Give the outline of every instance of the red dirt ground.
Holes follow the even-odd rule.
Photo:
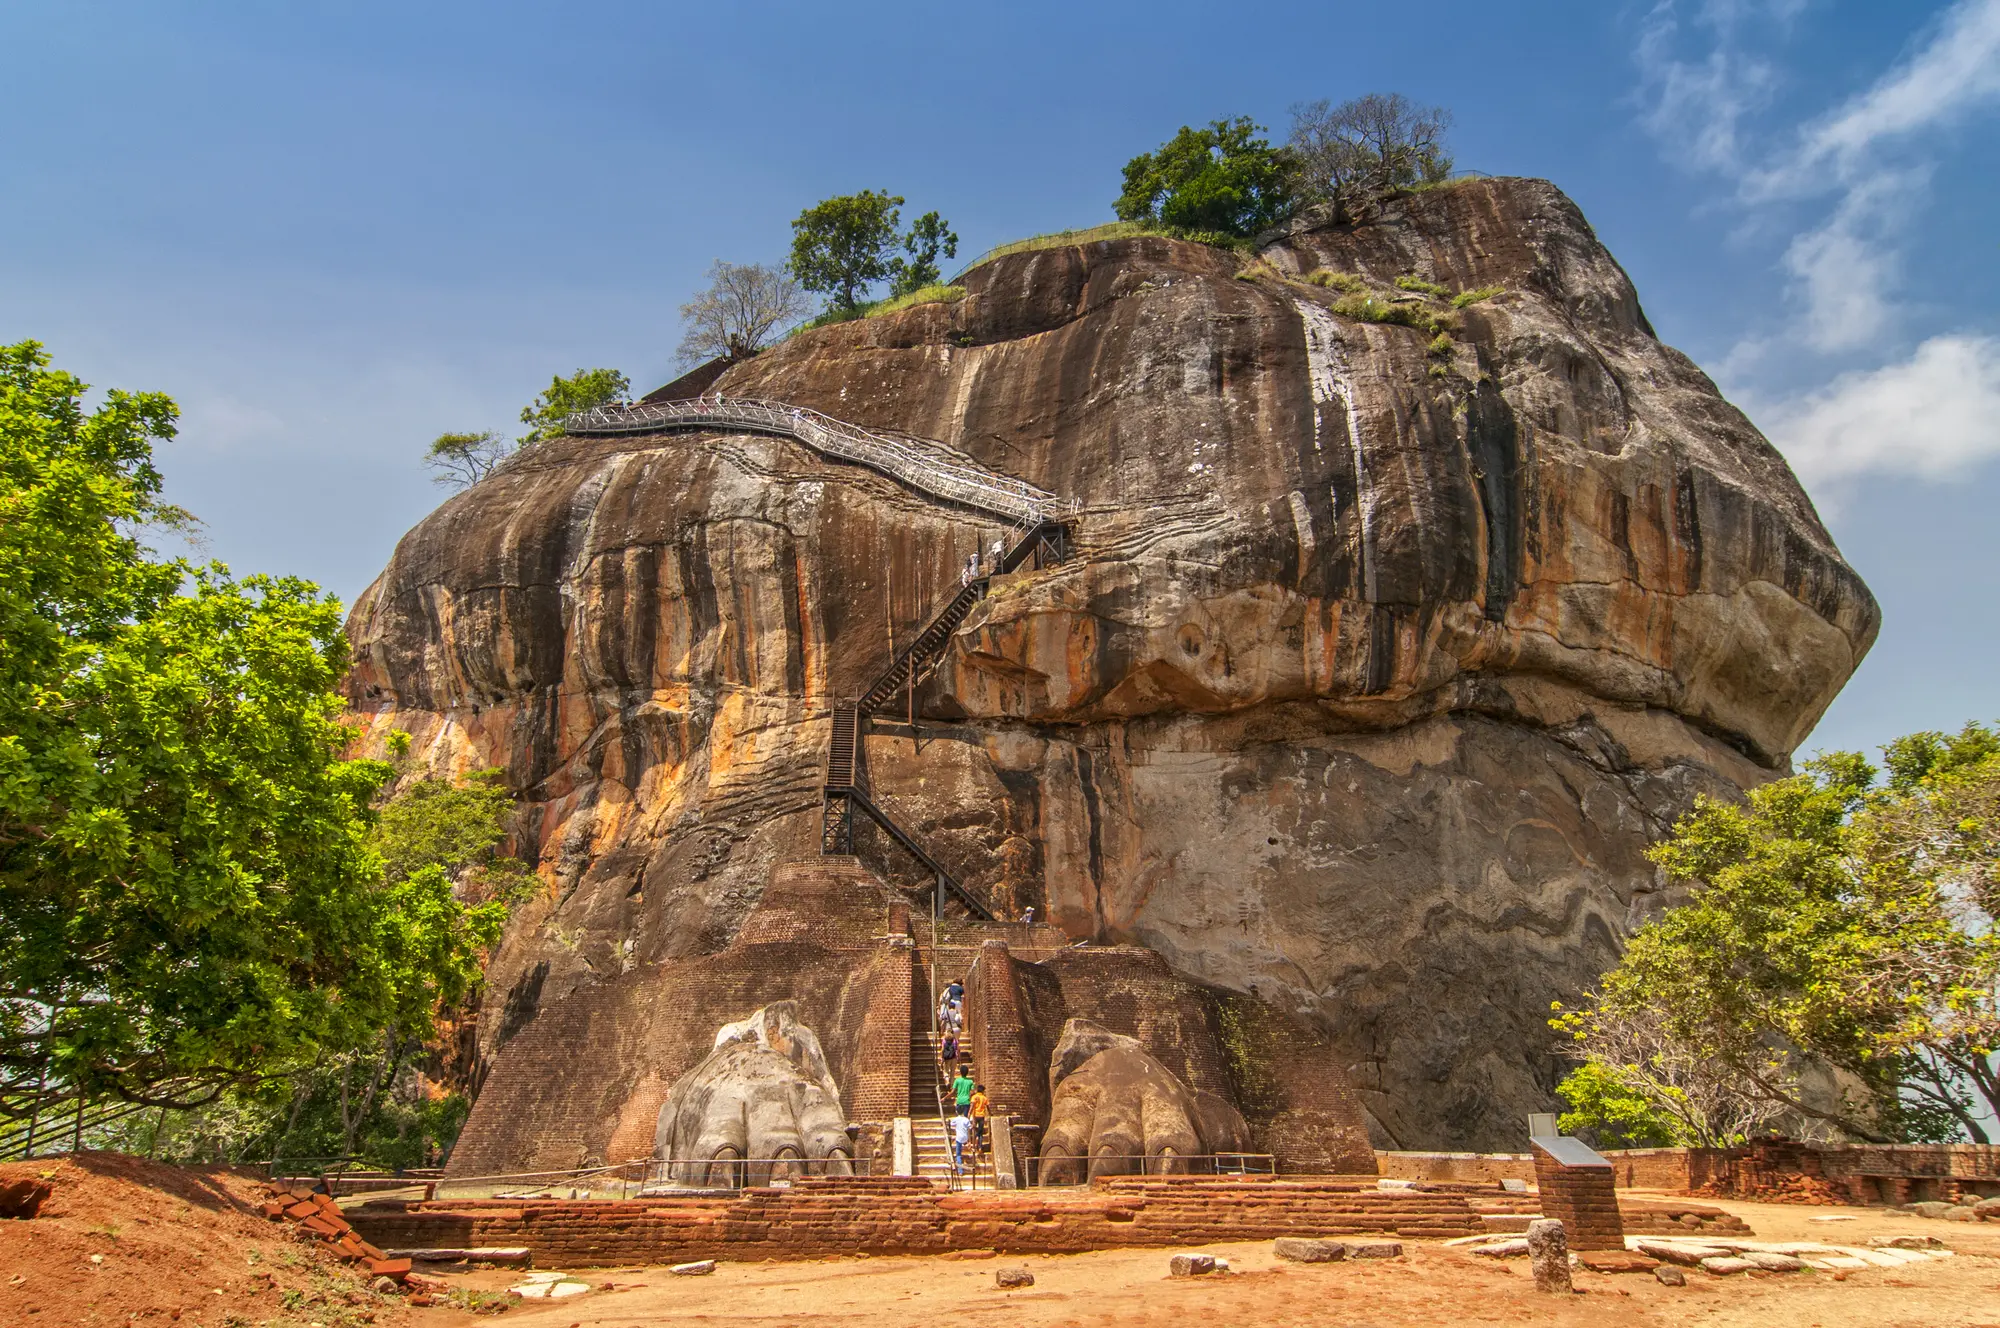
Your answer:
[[[54,1190],[32,1220],[0,1220],[0,1323],[10,1328],[98,1328],[103,1325],[183,1325],[187,1328],[296,1328],[407,1324],[411,1312],[399,1297],[375,1295],[353,1272],[254,1210],[264,1188],[254,1176],[227,1168],[183,1169],[116,1153],[86,1152],[73,1157],[0,1164],[0,1186],[18,1180],[44,1179]]]

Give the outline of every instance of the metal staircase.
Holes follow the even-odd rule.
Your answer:
[[[899,694],[908,694],[913,712],[916,688],[941,664],[957,629],[988,590],[993,575],[1011,572],[1032,560],[1038,567],[1064,562],[1069,554],[1067,519],[1077,512],[1078,504],[996,471],[939,441],[870,430],[788,403],[750,399],[724,400],[719,396],[672,402],[610,405],[568,416],[565,431],[583,436],[683,432],[759,433],[789,437],[828,457],[869,467],[923,494],[1006,519],[1012,526],[996,565],[967,580],[858,700],[835,702],[824,784],[822,852],[829,855],[851,854],[854,813],[866,815],[933,877],[940,897],[954,897],[978,920],[994,921],[992,910],[976,892],[959,882],[867,795],[863,779],[863,747],[869,716]]]
[[[1068,554],[1067,528],[1052,519],[1019,523],[993,571],[969,579],[856,701],[835,703],[824,787],[822,853],[841,856],[853,852],[853,817],[857,811],[875,823],[931,876],[942,895],[956,899],[975,919],[996,921],[990,906],[971,888],[962,883],[869,798],[861,783],[862,745],[869,716],[900,694],[908,695],[913,710],[915,689],[939,667],[959,626],[988,591],[993,574],[1013,571],[1032,560],[1039,566],[1062,561]]]

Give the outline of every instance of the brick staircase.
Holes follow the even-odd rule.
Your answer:
[[[997,920],[989,904],[975,891],[958,880],[866,793],[863,776],[864,744],[870,715],[902,693],[914,700],[915,689],[940,666],[957,629],[987,592],[993,575],[1011,572],[1030,562],[1040,567],[1063,561],[1069,555],[1068,529],[1058,521],[1038,516],[1015,526],[1016,537],[990,572],[967,580],[857,700],[835,702],[823,790],[822,853],[833,857],[853,854],[853,816],[858,812],[870,819],[931,876],[940,895],[952,897],[973,919],[990,922]]]

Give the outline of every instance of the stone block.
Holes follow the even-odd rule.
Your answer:
[[[995,1270],[996,1286],[1003,1289],[1010,1289],[1027,1287],[1035,1285],[1034,1275],[1024,1267],[1008,1267]]]
[[[673,1265],[668,1270],[670,1274],[680,1276],[700,1276],[712,1274],[718,1265],[714,1259],[707,1259]]]
[[[1190,1277],[1210,1274],[1216,1271],[1216,1261],[1213,1256],[1202,1254],[1182,1254],[1173,1256],[1170,1260],[1170,1277]]]
[[[1704,1271],[1717,1276],[1729,1276],[1748,1272],[1758,1266],[1746,1258],[1726,1255],[1705,1258],[1700,1261],[1700,1266]]]
[[[1344,1260],[1348,1253],[1346,1244],[1338,1241],[1303,1238],[1279,1238],[1274,1243],[1274,1254],[1280,1259],[1297,1262],[1318,1263]]]
[[[1657,1265],[1653,1270],[1654,1278],[1661,1284],[1671,1286],[1683,1286],[1687,1283],[1685,1273],[1678,1267],[1668,1264]]]
[[[1344,1242],[1347,1258],[1352,1259],[1382,1259],[1403,1257],[1403,1245],[1398,1241],[1350,1241]]]

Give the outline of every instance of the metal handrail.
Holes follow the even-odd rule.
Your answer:
[[[788,436],[825,455],[867,466],[925,493],[1015,521],[1041,521],[1074,514],[1081,506],[1015,478],[995,473],[939,441],[898,438],[864,429],[805,407],[758,399],[717,400],[699,398],[682,401],[601,406],[569,416],[563,425],[567,433],[590,436],[712,429]]]
[[[1151,1154],[1100,1154],[1085,1156],[1034,1156],[1023,1159],[1026,1174],[1023,1183],[1029,1186],[1087,1186],[1093,1178],[1202,1177],[1253,1175],[1276,1176],[1277,1170],[1275,1155],[1254,1153],[1226,1153],[1173,1155]],[[1077,1165],[1084,1175],[1079,1180],[1044,1182],[1041,1173],[1044,1165]],[[1105,1164],[1126,1164],[1115,1171]]]

